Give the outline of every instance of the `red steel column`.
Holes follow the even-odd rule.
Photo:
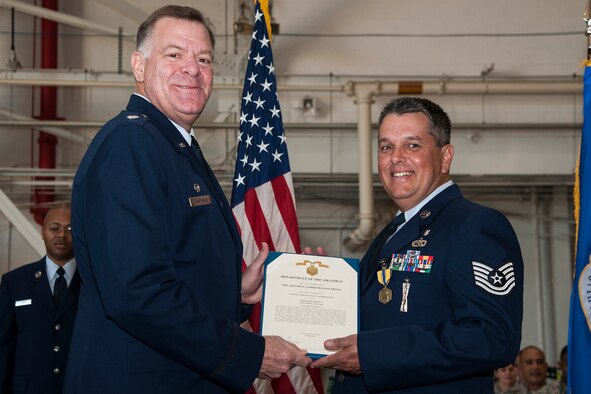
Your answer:
[[[57,22],[41,19],[41,69],[57,69],[57,56],[58,52],[57,48],[58,26]],[[38,164],[39,168],[56,168],[56,150],[57,138],[50,134],[41,131],[38,139],[39,149]],[[40,111],[39,118],[43,120],[57,120],[57,87],[53,86],[43,86],[40,90]],[[47,209],[42,205],[54,201],[54,187],[36,187],[34,193],[34,201],[32,212],[37,223],[42,224]],[[56,11],[58,0],[42,0],[42,7]],[[36,180],[54,180],[54,177],[37,177]]]

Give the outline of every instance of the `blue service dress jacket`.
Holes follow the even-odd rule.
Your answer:
[[[62,390],[71,337],[77,309],[80,278],[77,271],[70,283],[63,302],[59,310],[55,307],[51,290],[47,276],[45,258],[38,261],[15,269],[3,275],[0,285],[0,393],[61,394]]]
[[[362,374],[355,376],[340,372],[335,375],[334,393],[493,393],[493,370],[513,362],[519,350],[521,338],[523,283],[523,262],[517,238],[508,220],[499,212],[464,199],[458,187],[452,184],[432,199],[386,243],[378,258],[368,261],[376,246],[375,240],[360,263],[360,331],[358,337],[358,352]],[[378,281],[378,271],[382,276],[381,259],[393,267],[387,286],[392,292],[392,300],[386,303],[379,302],[379,293],[385,286]]]
[[[241,284],[242,246],[230,208],[209,166],[199,158],[171,122],[155,107],[140,96],[132,95],[126,110],[104,125],[93,140],[81,162],[74,180],[72,198],[72,225],[75,251],[82,282],[79,311],[74,332],[65,389],[66,394],[224,393],[245,391],[258,375],[264,351],[264,338],[238,327],[243,318],[240,290]]]

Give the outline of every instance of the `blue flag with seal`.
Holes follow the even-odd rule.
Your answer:
[[[568,393],[591,393],[591,156],[591,94],[591,68],[588,64],[585,68],[583,93],[584,101],[583,124],[578,167],[576,174],[574,193],[576,227],[577,231],[575,276],[574,277],[570,308],[568,351]]]

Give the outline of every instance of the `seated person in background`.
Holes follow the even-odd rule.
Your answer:
[[[567,394],[567,380],[568,368],[567,364],[568,360],[568,346],[564,346],[561,351],[560,356],[559,364],[559,368],[561,372],[560,383],[560,394]]]
[[[499,368],[494,371],[495,382],[494,385],[494,394],[521,394],[521,387],[518,383],[518,376],[516,362],[510,364],[505,367]]]
[[[560,386],[558,381],[553,381],[547,384],[546,380],[548,365],[546,361],[544,352],[536,346],[528,346],[520,351],[518,364],[522,381],[523,393],[532,394],[560,394]]]

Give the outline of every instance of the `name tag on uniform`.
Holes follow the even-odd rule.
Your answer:
[[[205,205],[210,205],[211,203],[211,198],[209,195],[206,195],[202,196],[190,197],[189,200],[190,206],[193,207]]]
[[[26,299],[24,300],[19,300],[15,301],[15,307],[25,306],[27,305],[31,305],[32,303],[32,299]]]

